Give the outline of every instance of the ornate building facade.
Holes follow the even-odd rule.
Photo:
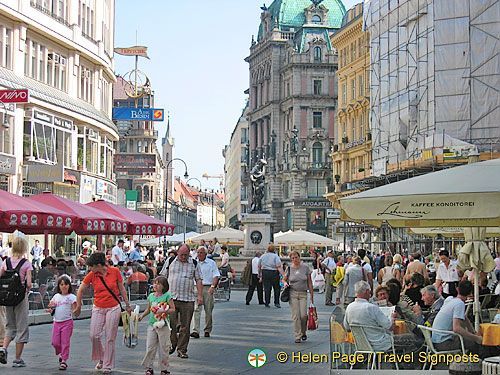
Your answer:
[[[304,229],[322,234],[328,233],[327,208],[331,206],[323,196],[332,184],[332,174],[330,154],[335,142],[337,99],[337,56],[329,38],[340,28],[345,9],[341,1],[335,0],[316,1],[302,0],[275,0],[267,9],[264,5],[257,40],[253,40],[247,60],[250,68],[249,107],[248,117],[249,129],[249,171],[261,157],[267,160],[267,185],[263,205],[264,210],[269,211],[276,223],[274,231]]]
[[[369,36],[367,32],[362,30],[363,18],[363,2],[348,10],[342,22],[342,27],[332,38],[332,44],[338,52],[338,84],[339,88],[338,109],[337,113],[338,121],[336,140],[332,155],[334,180],[336,185],[335,192],[330,195],[331,198],[338,198],[342,196],[342,191],[348,190],[348,184],[352,184],[371,175],[371,136],[369,122],[370,101],[369,82],[370,59],[369,52]]]

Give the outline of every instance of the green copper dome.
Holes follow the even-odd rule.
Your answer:
[[[278,22],[280,30],[284,27],[300,28],[305,22],[304,10],[314,3],[318,3],[324,6],[329,10],[328,15],[328,26],[340,29],[343,17],[346,12],[345,8],[341,0],[325,0],[321,1],[303,0],[274,0],[268,9],[271,14],[274,23]]]

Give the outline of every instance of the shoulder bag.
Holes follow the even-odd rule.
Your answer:
[[[290,265],[287,270],[287,281],[288,285],[282,290],[280,298],[280,301],[286,303],[284,302],[289,302],[290,296],[290,286],[289,282],[290,270]]]
[[[128,323],[128,313],[124,310],[120,301],[113,291],[112,291],[106,283],[103,277],[102,276],[98,276],[104,286],[111,295],[119,304],[121,312],[121,316],[119,320],[119,326],[124,326],[124,324]]]

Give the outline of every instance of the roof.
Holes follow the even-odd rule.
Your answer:
[[[308,0],[274,0],[272,4],[268,7],[268,11],[271,13],[271,18],[275,26],[277,25],[280,30],[291,28],[299,28],[303,26],[305,22],[305,17],[304,10],[312,5],[314,1]],[[318,3],[329,10],[328,15],[328,26],[340,29],[343,17],[346,11],[344,6],[341,0],[324,0]],[[261,24],[259,27],[259,40],[262,35],[263,30]]]
[[[119,99],[126,100],[130,99],[126,93],[125,88],[128,83],[123,77],[117,75],[116,79],[116,83],[113,84],[113,100],[115,100]]]
[[[349,9],[345,14],[342,20],[342,28],[351,22],[363,16],[363,8],[364,4],[362,3],[358,3]]]

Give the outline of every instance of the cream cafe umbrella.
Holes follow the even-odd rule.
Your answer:
[[[486,237],[486,228],[476,227],[471,228],[464,228],[464,233],[466,242],[458,254],[459,268],[463,270],[470,269],[472,268],[474,272],[474,307],[473,311],[475,316],[475,327],[476,331],[479,331],[479,317],[480,313],[479,294],[479,276],[480,272],[491,272],[495,267],[495,263],[487,246],[484,240]]]
[[[487,161],[464,165],[435,172],[369,190],[340,199],[342,219],[357,221],[378,226],[385,222],[394,227],[500,227],[500,159]]]
[[[275,235],[274,241],[275,245],[288,246],[317,246],[322,247],[331,246],[335,246],[339,244],[339,242],[329,238],[310,232],[298,229],[298,230],[294,232],[290,231],[283,234],[277,237]]]
[[[212,241],[216,238],[220,244],[233,245],[243,245],[244,241],[244,234],[242,231],[234,229],[227,227],[221,228],[214,231],[209,232],[205,233],[189,238],[186,242],[192,244],[200,244],[203,240],[207,242]]]
[[[434,227],[432,228],[410,228],[410,231],[415,234],[423,235],[433,237],[439,235],[446,237],[464,237],[464,227]],[[500,236],[500,227],[485,227],[485,238],[492,237],[496,237]]]

